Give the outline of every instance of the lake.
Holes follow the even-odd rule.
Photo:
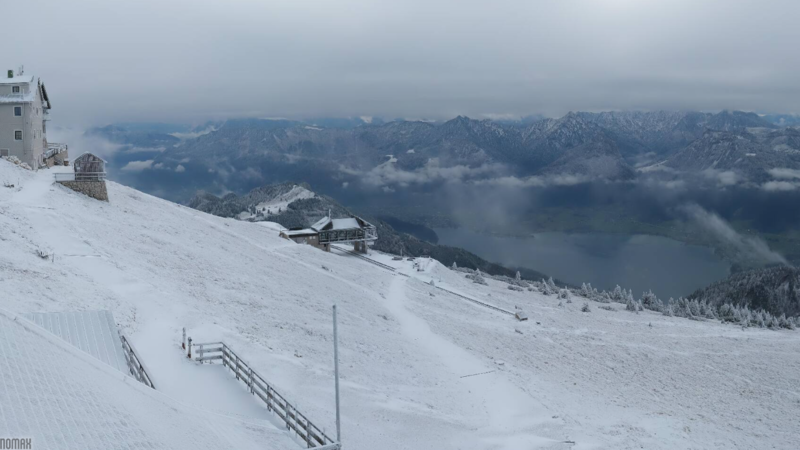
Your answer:
[[[696,289],[728,276],[730,264],[719,257],[709,248],[686,244],[664,237],[645,235],[626,235],[595,233],[571,234],[557,232],[539,233],[529,237],[503,237],[477,233],[463,228],[441,228],[435,230],[439,237],[439,244],[464,248],[487,260],[511,267],[524,267],[542,272],[568,283],[579,285],[586,282],[599,289],[613,289],[617,284],[627,289],[632,289],[637,299],[643,291],[650,289],[663,299],[688,295]]]

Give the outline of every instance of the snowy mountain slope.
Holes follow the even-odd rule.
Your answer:
[[[779,130],[753,130],[746,132],[732,132],[710,131],[705,132],[702,137],[669,158],[664,165],[677,169],[687,171],[719,170],[724,171],[733,171],[745,179],[756,181],[768,181],[774,178],[769,172],[777,168],[788,169],[800,169],[800,133],[791,128]]]
[[[110,203],[98,202],[51,183],[51,172],[30,173],[0,160],[0,181],[13,180],[17,186],[0,190],[0,303],[13,313],[109,308],[136,346],[166,396],[203,410],[214,409],[227,418],[248,416],[258,405],[220,405],[177,387],[201,376],[196,373],[215,368],[188,364],[177,346],[183,325],[196,341],[224,340],[328,433],[333,429],[333,404],[330,305],[339,303],[342,374],[343,440],[346,449],[581,449],[796,448],[795,419],[800,411],[800,356],[796,351],[800,333],[767,331],[668,317],[649,312],[606,311],[591,301],[589,314],[579,311],[585,299],[573,298],[570,304],[535,292],[513,292],[496,280],[483,287],[431,260],[421,272],[381,254],[373,255],[410,276],[396,275],[352,256],[324,252],[278,238],[274,225],[223,219],[171,203],[108,182]],[[508,309],[522,305],[532,319],[523,323],[430,286],[431,278],[435,284]],[[39,258],[37,248],[55,255],[55,260]]]

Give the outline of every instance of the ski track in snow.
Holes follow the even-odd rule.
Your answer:
[[[385,302],[387,308],[400,323],[404,334],[420,346],[423,351],[429,352],[442,361],[452,371],[453,383],[459,386],[462,396],[475,396],[484,411],[476,411],[480,416],[479,421],[485,424],[477,427],[483,441],[493,448],[507,450],[540,448],[545,445],[552,445],[555,440],[534,435],[528,430],[533,424],[531,418],[542,417],[546,414],[541,408],[535,408],[526,401],[527,394],[512,386],[496,373],[484,373],[493,370],[463,349],[433,332],[425,321],[416,316],[406,308],[405,286],[408,278],[395,275]],[[466,378],[461,377],[473,374],[485,374]]]

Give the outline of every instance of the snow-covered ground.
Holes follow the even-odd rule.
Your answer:
[[[214,217],[108,182],[110,203],[99,202],[52,183],[52,171],[29,172],[0,160],[0,308],[18,313],[109,308],[146,362],[161,393],[193,408],[239,419],[270,420],[256,400],[242,393],[232,376],[186,361],[178,346],[184,325],[196,342],[224,340],[316,424],[333,436],[334,422],[331,304],[339,304],[343,444],[346,449],[685,449],[718,448],[731,449],[798,449],[796,431],[800,408],[800,332],[740,329],[734,326],[667,317],[652,312],[629,313],[618,303],[611,312],[590,301],[591,313],[579,311],[586,299],[574,297],[569,304],[538,293],[509,291],[504,283],[488,280],[488,286],[477,285],[434,261],[411,262],[372,252],[371,256],[409,276],[399,275],[342,252],[327,253],[279,238],[275,226]],[[521,306],[531,318],[525,323],[442,291],[439,286],[509,310]],[[36,255],[38,248],[56,257],[45,260]]]

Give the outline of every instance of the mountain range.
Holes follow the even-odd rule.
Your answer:
[[[507,123],[458,117],[441,123],[414,121],[333,122],[331,127],[321,126],[326,121],[308,122],[284,120],[237,119],[202,127],[205,131],[194,130],[190,139],[181,134],[118,126],[91,129],[88,134],[104,137],[117,143],[160,149],[153,159],[154,167],[171,168],[194,175],[197,188],[213,190],[221,185],[242,193],[265,183],[314,179],[318,183],[338,185],[361,181],[387,186],[446,179],[449,175],[464,180],[509,176],[520,177],[548,177],[568,175],[583,179],[626,180],[636,177],[638,169],[657,166],[685,172],[713,170],[738,172],[742,179],[767,180],[773,168],[800,170],[800,128],[780,125],[795,123],[783,116],[763,116],[738,110],[715,113],[657,111],[653,112],[574,112],[557,119],[542,118],[528,122]],[[458,169],[443,176],[443,169]]]

